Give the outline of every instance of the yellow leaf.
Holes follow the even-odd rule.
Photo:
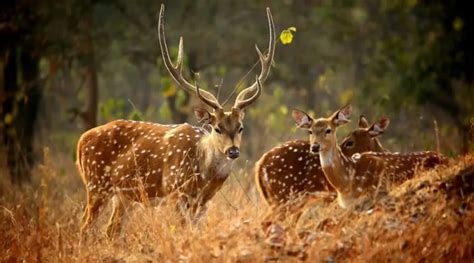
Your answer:
[[[416,0],[408,0],[407,3],[408,7],[412,8],[417,5],[418,1]]]
[[[173,96],[177,93],[177,89],[175,85],[171,85],[166,88],[165,89],[162,93],[163,96],[165,97],[169,97]]]
[[[293,32],[296,32],[296,28],[294,27],[289,27],[289,28],[282,31],[280,35],[280,40],[284,45],[289,44],[292,42],[294,37]]]
[[[353,89],[345,89],[340,95],[339,99],[341,104],[346,104],[350,102],[353,96]]]
[[[4,123],[8,125],[12,123],[13,121],[13,115],[11,113],[7,113],[4,118]]]
[[[176,229],[176,225],[172,224],[170,226],[170,231],[171,233],[175,233]]]
[[[454,30],[459,31],[461,31],[464,25],[464,23],[462,19],[458,17],[453,21],[453,26]]]

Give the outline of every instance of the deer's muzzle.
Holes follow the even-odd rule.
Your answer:
[[[314,154],[318,153],[320,149],[320,145],[318,144],[312,144],[310,148],[310,152]]]
[[[239,157],[240,153],[240,151],[238,147],[234,146],[231,147],[226,150],[226,154],[228,158],[233,159],[235,159]]]

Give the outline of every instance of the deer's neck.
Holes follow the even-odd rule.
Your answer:
[[[352,163],[342,152],[338,145],[334,143],[333,147],[328,148],[320,150],[320,155],[321,165],[324,173],[327,179],[330,183],[336,190],[338,193],[338,199],[339,203],[342,207],[346,207],[348,202],[347,200],[351,198],[352,194],[352,180],[354,168]]]
[[[377,138],[374,138],[373,141],[374,148],[373,148],[374,150],[372,151],[377,152],[386,152],[388,151],[384,148],[383,147],[380,142]]]
[[[205,177],[219,179],[226,179],[229,175],[231,170],[232,164],[232,160],[227,159],[227,158],[218,148],[215,140],[211,134],[202,137],[197,144],[198,153],[201,170],[201,172]]]

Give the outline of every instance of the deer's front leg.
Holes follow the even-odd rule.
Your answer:
[[[196,225],[206,224],[207,222],[207,212],[208,208],[206,204],[204,204],[198,206],[195,213],[194,212],[194,217],[192,223]]]
[[[190,199],[188,196],[184,195],[180,195],[177,199],[176,204],[176,210],[180,220],[179,221],[181,225],[188,225],[191,221],[191,215],[190,210],[191,212],[191,206]]]
[[[182,225],[194,225],[200,223],[207,215],[207,205],[201,203],[195,198],[187,196],[181,196],[178,200],[176,206],[177,206],[177,210],[181,220],[180,221]]]

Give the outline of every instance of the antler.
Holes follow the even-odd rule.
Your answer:
[[[256,100],[260,95],[261,94],[262,88],[261,82],[258,76],[256,76],[256,84],[257,90],[255,94],[251,97],[245,100],[242,99],[238,97],[235,102],[234,108],[241,109],[243,109],[248,106]]]
[[[263,84],[267,78],[269,74],[273,59],[275,51],[276,37],[275,28],[270,8],[267,7],[267,13],[270,37],[269,42],[268,53],[264,56],[256,44],[255,48],[258,54],[261,66],[261,71],[259,77],[258,75],[258,79]],[[249,87],[240,92],[236,99],[236,103],[243,100],[246,96],[249,93],[258,87],[258,81],[257,81]]]
[[[184,38],[180,37],[179,48],[176,66],[175,67],[171,61],[165,38],[164,17],[164,13],[165,7],[162,3],[159,15],[158,28],[158,35],[163,61],[168,71],[176,83],[177,83],[188,92],[192,94],[197,93],[200,97],[203,102],[214,108],[215,108],[216,104],[220,105],[214,95],[204,90],[198,91],[197,87],[189,83],[182,75],[182,68],[184,55],[183,48],[183,39]]]
[[[202,101],[206,104],[212,107],[213,109],[218,110],[222,110],[222,107],[215,97],[213,98],[215,99],[210,99],[206,98],[201,94],[201,90],[196,81],[195,88],[196,86],[196,91],[197,95],[200,99]]]

